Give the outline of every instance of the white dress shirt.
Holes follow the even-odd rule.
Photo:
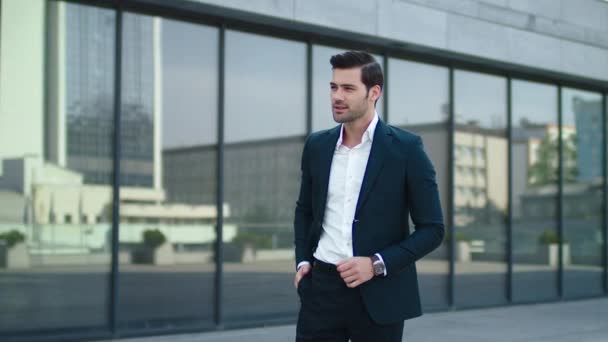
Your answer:
[[[323,229],[314,257],[321,261],[332,264],[336,264],[344,259],[353,257],[352,236],[352,230],[355,212],[374,137],[374,132],[378,122],[378,114],[376,114],[363,135],[360,143],[352,148],[343,145],[344,124],[340,129],[340,135],[335,148],[331,165],[325,213],[322,225]],[[304,264],[309,262],[301,262],[298,267]],[[381,261],[381,256],[376,253]]]

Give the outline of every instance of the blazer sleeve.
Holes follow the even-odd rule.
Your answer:
[[[444,227],[435,171],[432,164],[424,150],[421,138],[417,135],[414,142],[410,144],[407,157],[405,190],[412,220],[415,228],[414,232],[405,239],[380,251],[385,263],[388,276],[398,273],[436,248],[442,243],[444,235]]]
[[[310,136],[306,141],[304,145],[301,162],[301,183],[300,190],[296,205],[294,220],[295,256],[296,266],[303,261],[312,261],[312,252],[309,247],[309,232],[313,220],[312,201],[312,184],[310,160]]]

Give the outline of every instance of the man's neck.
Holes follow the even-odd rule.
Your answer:
[[[342,144],[350,148],[354,147],[361,143],[363,135],[373,120],[375,114],[375,110],[373,109],[367,113],[363,116],[355,120],[350,122],[344,123],[344,128],[342,140]]]

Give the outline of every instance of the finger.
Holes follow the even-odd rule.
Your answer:
[[[353,263],[351,263],[351,262],[347,260],[342,262],[338,264],[337,265],[337,269],[340,273],[341,272],[351,269],[353,267]]]
[[[355,288],[361,283],[357,280],[354,281],[349,283],[347,283],[347,286],[350,288]]]
[[[358,273],[354,270],[350,269],[349,270],[342,272],[340,272],[340,276],[344,279],[348,277],[356,275]]]
[[[355,276],[351,276],[351,277],[344,278],[343,280],[344,280],[346,284],[349,284],[354,282],[358,280],[359,278]]]

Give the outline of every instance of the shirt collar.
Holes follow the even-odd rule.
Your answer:
[[[379,120],[378,112],[374,112],[374,117],[367,128],[362,137],[362,143],[366,141],[366,137],[370,142],[373,142],[374,135],[375,129]],[[344,124],[341,124],[340,129],[340,133],[339,138],[336,144],[336,148],[342,145],[343,140],[343,136]]]

